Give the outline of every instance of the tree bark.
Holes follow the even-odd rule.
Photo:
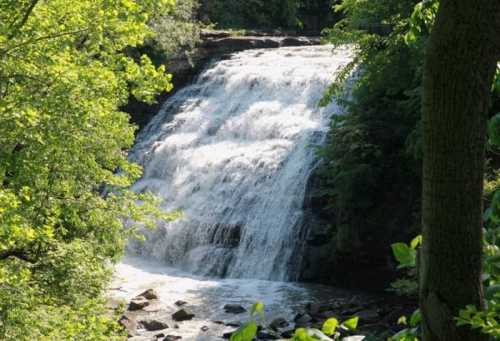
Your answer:
[[[423,317],[423,341],[465,341],[488,340],[488,337],[466,327],[457,328],[454,318],[468,304],[483,308],[483,291],[480,278],[482,267],[482,204],[487,116],[491,86],[498,58],[498,51],[494,48],[500,37],[498,26],[500,11],[500,0],[442,0],[439,11],[427,49],[424,73],[423,114],[424,140],[423,185],[423,236],[424,240],[420,268],[420,305]]]

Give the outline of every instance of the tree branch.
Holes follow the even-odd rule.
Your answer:
[[[22,18],[21,21],[12,31],[7,37],[8,40],[12,39],[22,28],[26,23],[34,8],[40,0],[33,0]]]

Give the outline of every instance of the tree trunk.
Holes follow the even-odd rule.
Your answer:
[[[465,341],[488,340],[486,336],[465,327],[457,328],[454,319],[462,308],[470,304],[483,308],[483,292],[480,279],[482,250],[482,204],[487,114],[491,86],[498,56],[494,48],[500,36],[497,25],[500,11],[500,0],[442,0],[427,50],[424,75],[423,112],[424,142],[423,189],[423,246],[420,273],[420,305],[423,316],[423,341]]]

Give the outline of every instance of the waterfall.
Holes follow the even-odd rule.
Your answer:
[[[313,146],[322,142],[329,126],[329,116],[339,110],[335,102],[325,108],[318,108],[317,103],[341,66],[350,61],[350,51],[343,49],[332,50],[332,46],[308,46],[246,51],[234,54],[231,58],[214,63],[199,76],[196,82],[179,91],[168,100],[157,115],[140,134],[130,157],[144,166],[144,175],[132,188],[137,191],[150,190],[164,199],[162,206],[165,210],[178,209],[183,211],[183,218],[173,222],[159,222],[156,230],[146,233],[146,241],[131,244],[132,251],[138,254],[156,258],[168,264],[197,274],[227,277],[281,280],[295,280],[294,270],[300,262],[300,237],[303,201],[308,177],[315,163],[315,151]]]

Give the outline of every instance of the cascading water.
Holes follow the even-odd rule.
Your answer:
[[[315,161],[314,145],[321,143],[328,128],[330,114],[338,110],[335,103],[325,108],[317,108],[318,101],[340,67],[350,61],[350,51],[323,46],[300,47],[245,51],[233,55],[230,59],[217,62],[199,76],[196,82],[173,95],[139,136],[131,158],[144,165],[144,177],[133,186],[136,191],[149,190],[164,198],[163,209],[182,209],[184,218],[170,223],[160,222],[156,231],[146,233],[146,241],[130,246],[136,253],[153,257],[172,265],[198,274],[230,277],[281,280],[293,280],[299,259],[298,250],[300,246],[299,236],[306,183]]]

